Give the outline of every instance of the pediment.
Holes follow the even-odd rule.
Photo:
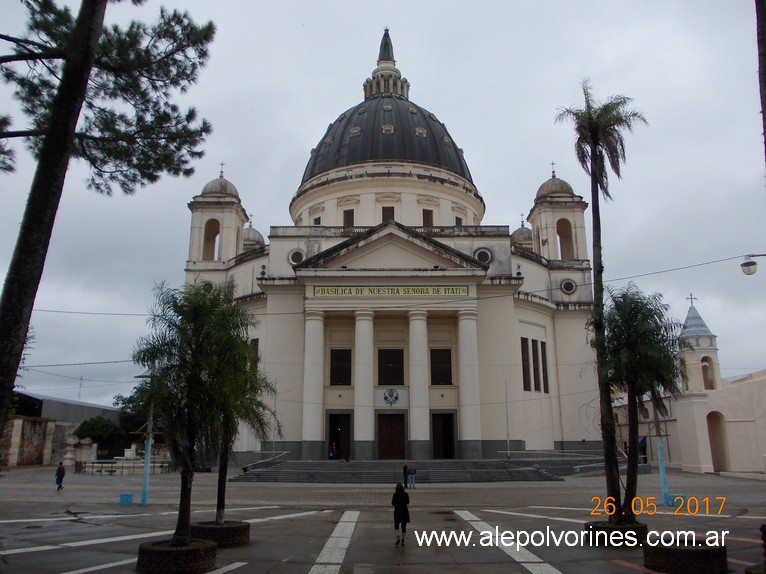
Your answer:
[[[439,269],[448,270],[461,270],[484,273],[487,267],[473,258],[398,223],[391,222],[371,229],[312,257],[296,267],[296,271],[303,269],[386,271],[393,270],[401,272]]]

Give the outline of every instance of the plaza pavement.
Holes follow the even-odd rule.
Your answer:
[[[251,521],[251,543],[248,547],[218,550],[217,572],[288,574],[378,574],[419,572],[447,574],[463,572],[565,574],[644,572],[641,548],[619,548],[546,542],[520,549],[487,543],[486,532],[581,532],[584,521],[593,520],[594,497],[604,497],[604,477],[573,477],[557,482],[422,484],[410,491],[412,520],[406,548],[395,547],[390,502],[396,476],[389,485],[364,485],[228,483],[227,490],[227,519]],[[175,474],[150,476],[149,505],[140,506],[142,475],[122,476],[78,475],[69,468],[62,492],[56,492],[53,466],[9,469],[0,473],[0,573],[70,574],[134,572],[139,543],[170,537],[175,523],[180,478]],[[700,534],[725,532],[730,573],[744,572],[747,566],[763,563],[759,526],[766,521],[766,481],[729,476],[670,473],[670,492],[709,501],[710,514],[672,516],[672,509],[659,506],[657,514],[640,518],[659,533],[692,530]],[[193,521],[213,520],[216,494],[216,473],[197,473],[193,488]],[[471,544],[419,544],[414,532],[473,533]],[[661,498],[658,474],[640,475],[638,494],[642,503]],[[133,494],[134,505],[120,506],[120,494]],[[719,512],[721,497],[725,497],[724,509]]]

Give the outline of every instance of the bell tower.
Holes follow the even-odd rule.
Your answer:
[[[690,306],[680,336],[681,340],[686,342],[688,347],[681,351],[686,361],[687,377],[685,384],[685,390],[698,392],[719,389],[722,385],[718,355],[717,338],[710,330],[693,304],[695,298],[690,294]]]

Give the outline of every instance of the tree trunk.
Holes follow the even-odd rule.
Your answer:
[[[757,36],[758,58],[758,67],[760,98],[761,105],[762,125],[762,132],[764,140],[764,152],[766,160],[766,115],[764,115],[766,111],[766,0],[755,0],[756,10]]]
[[[602,250],[598,174],[596,159],[596,145],[592,143],[590,172],[591,176],[591,200],[593,237],[594,297],[593,323],[600,410],[600,422],[605,470],[607,496],[612,497],[617,508],[621,508],[621,492],[617,451],[616,433],[612,403],[611,387],[609,383],[606,368],[606,354],[604,330],[604,296]],[[613,515],[609,520],[619,522],[620,517]]]
[[[228,436],[223,436],[221,443],[221,448],[219,456],[216,511],[216,515],[215,519],[217,524],[223,524],[225,519],[225,504],[227,477],[230,450],[231,446],[231,441]]]
[[[181,471],[181,486],[179,498],[179,505],[176,528],[172,538],[172,544],[175,546],[184,546],[188,545],[190,540],[191,512],[191,504],[192,486],[194,474],[193,470],[185,469]]]
[[[635,383],[627,380],[627,400],[628,424],[628,452],[627,469],[624,501],[620,518],[622,522],[629,523],[635,522],[635,516],[633,510],[633,501],[637,494],[638,460],[639,456],[638,449],[639,424],[638,411],[638,407],[640,398],[637,393]]]
[[[0,433],[5,426],[5,420],[21,359],[36,295],[41,278],[67,171],[75,131],[102,31],[107,0],[83,0],[67,51],[61,80],[51,108],[50,121],[41,146],[35,172],[11,262],[6,276],[0,303]]]

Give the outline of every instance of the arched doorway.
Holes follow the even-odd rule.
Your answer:
[[[713,468],[716,472],[729,470],[729,464],[725,421],[724,417],[720,412],[714,411],[707,414],[707,425],[712,458]]]

